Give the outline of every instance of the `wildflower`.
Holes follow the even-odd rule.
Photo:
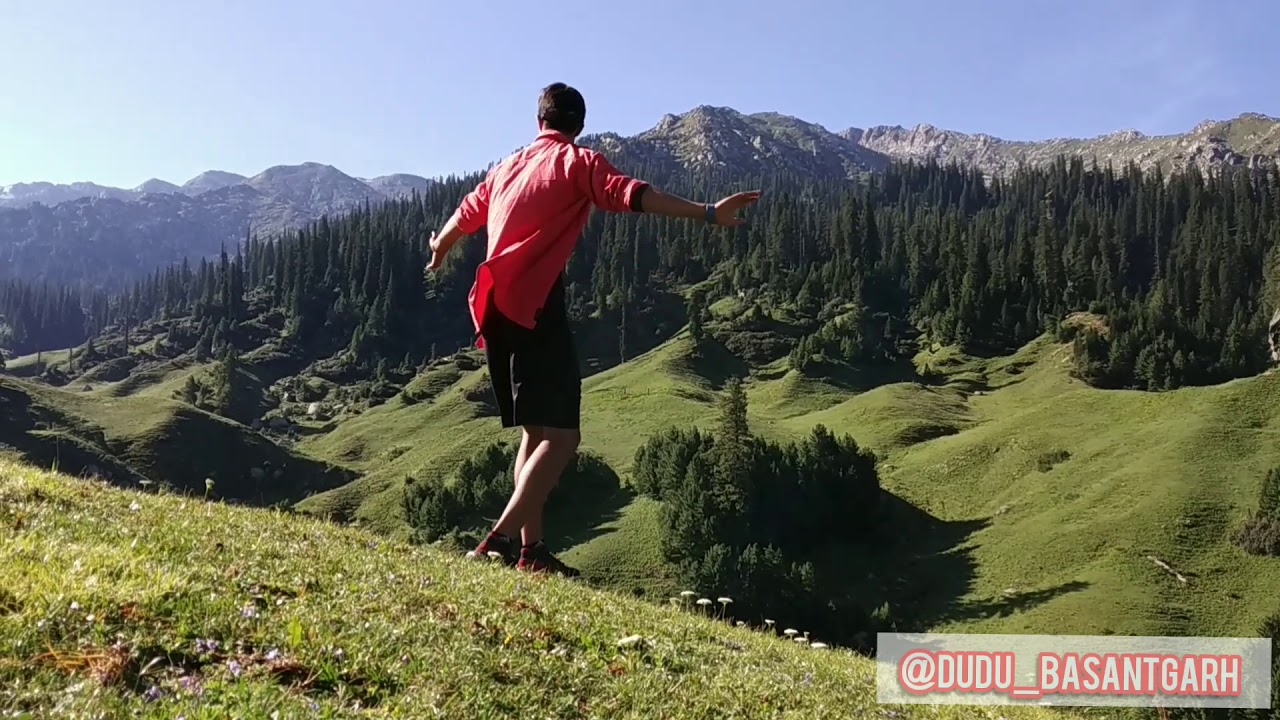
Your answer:
[[[808,644],[808,639],[805,637],[794,637],[793,640],[798,643],[804,644]]]
[[[280,657],[279,650],[274,648],[265,654],[265,659],[269,661],[273,661]]]
[[[130,511],[135,512],[139,511],[141,508],[141,506],[136,500],[131,502],[129,509]]]
[[[144,692],[143,697],[146,702],[153,702],[159,700],[162,696],[162,690],[157,686],[152,685]]]
[[[717,602],[723,605],[731,604],[734,601],[730,598],[726,597],[721,597],[717,599]]]
[[[764,621],[767,627],[771,629],[775,624],[775,621],[771,619],[765,619]]]
[[[740,620],[736,622],[736,627],[740,628],[745,626],[745,622]]]
[[[183,676],[179,681],[179,687],[195,696],[200,696],[204,690],[198,677],[193,675]]]
[[[799,634],[799,631],[789,628],[784,630],[784,634],[791,638]]]
[[[91,623],[95,622],[95,615],[91,613],[86,616],[86,622]]]
[[[818,649],[826,649],[829,647],[825,643],[819,642],[815,642],[810,645],[811,648]]]
[[[74,600],[70,605],[70,611],[78,611],[82,608],[79,603]]]
[[[242,608],[241,613],[242,617],[249,618],[254,618],[258,617],[258,613],[257,608],[251,605]]]
[[[622,638],[617,643],[619,648],[629,648],[643,643],[643,637],[639,635],[633,635]]]
[[[703,606],[709,606],[712,601],[707,598],[700,598],[697,602],[698,605]]]
[[[233,659],[228,662],[228,668],[234,677],[240,677],[243,669],[239,662]]]
[[[681,591],[680,595],[685,598],[692,597],[697,594],[693,591],[689,590]]]
[[[211,654],[219,648],[219,642],[215,639],[197,639],[196,644],[197,653],[202,654]]]

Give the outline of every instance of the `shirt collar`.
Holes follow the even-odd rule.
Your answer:
[[[569,137],[563,133],[559,131],[551,129],[541,131],[538,135],[536,139],[551,139],[561,141],[561,142],[572,143]]]

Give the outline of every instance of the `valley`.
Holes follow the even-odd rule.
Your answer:
[[[1196,130],[1237,148],[1202,166],[1151,139],[1110,136],[1113,166],[1093,166],[1078,145],[1045,146],[1035,166],[1014,167],[1016,151],[979,163],[929,145],[916,130],[905,160],[867,149],[898,131],[834,134],[787,117],[702,107],[634,138],[594,137],[621,165],[678,194],[703,197],[759,186],[766,193],[748,225],[733,230],[643,215],[593,215],[565,275],[584,379],[583,443],[573,480],[553,502],[547,540],[593,589],[540,589],[584,609],[621,602],[657,625],[681,592],[732,597],[740,629],[678,624],[681,649],[699,654],[688,635],[795,626],[839,650],[838,666],[778,656],[786,669],[864,675],[877,631],[1250,636],[1276,625],[1280,543],[1267,473],[1280,465],[1280,384],[1267,351],[1268,319],[1280,294],[1280,170],[1260,158],[1273,134],[1257,116]],[[264,529],[264,543],[233,551],[240,562],[306,587],[302,566],[275,560],[289,544],[324,554],[324,593],[346,593],[333,575],[410,572],[407,557],[450,585],[431,601],[455,607],[464,592],[512,593],[512,579],[456,564],[494,518],[475,488],[499,486],[516,432],[502,431],[464,304],[484,248],[484,234],[466,240],[436,275],[425,275],[426,243],[479,176],[433,181],[421,191],[334,211],[197,252],[174,246],[128,217],[100,252],[136,265],[56,266],[74,283],[11,281],[0,294],[4,366],[0,374],[0,492],[17,510],[4,517],[30,534],[4,550],[30,588],[10,603],[29,621],[79,581],[34,580],[30,549],[53,535],[99,532],[54,516],[50,497],[79,508],[98,527],[124,503],[167,509],[147,526],[158,553],[120,562],[158,562],[185,603],[213,582],[203,564],[184,564],[177,523]],[[176,644],[183,614],[133,581],[109,605],[132,593],[161,617],[158,642]],[[377,619],[387,633],[424,631],[401,608]],[[30,635],[0,636],[4,658],[28,657]],[[177,191],[164,200],[109,200],[116,209],[196,201]],[[288,631],[301,654],[320,652],[320,638]],[[418,708],[386,682],[370,696]],[[239,626],[219,632],[278,643],[280,637]],[[111,541],[93,541],[94,562],[111,564]],[[615,617],[587,634],[625,633]],[[526,678],[548,674],[527,656]],[[70,249],[83,240],[83,227],[65,235]]]

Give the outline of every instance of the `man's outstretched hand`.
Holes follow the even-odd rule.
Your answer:
[[[755,203],[761,197],[761,190],[738,193],[727,197],[715,203],[715,219],[717,225],[726,226],[736,226],[744,223],[745,219],[738,216],[739,211]]]
[[[432,254],[431,258],[427,266],[428,272],[434,272],[442,266],[445,253],[441,247],[440,238],[434,230],[429,240],[429,248]]]

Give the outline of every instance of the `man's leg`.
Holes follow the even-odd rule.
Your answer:
[[[522,439],[515,461],[513,477],[513,491],[519,487],[519,481],[524,467],[533,451],[542,440],[543,436],[542,428],[538,426],[528,426],[523,428]],[[518,535],[511,536],[518,539]]]
[[[575,430],[533,426],[526,426],[526,438],[541,437],[534,445],[527,459],[521,466],[517,477],[515,490],[503,514],[494,528],[495,532],[512,537],[520,532],[525,546],[532,546],[543,539],[543,528],[542,517],[547,498],[558,482],[564,470],[573,459],[579,443],[579,432]]]
[[[486,319],[485,346],[486,362],[495,402],[499,410],[500,420],[503,428],[517,427],[514,416],[515,396],[516,392],[512,372],[517,341],[509,321],[494,311],[493,316]],[[468,557],[481,560],[488,560],[491,553],[497,553],[507,565],[513,566],[518,564],[520,532],[519,527],[511,534],[502,534],[494,528],[476,548],[468,553]],[[529,455],[525,448],[534,445],[526,431],[516,461],[516,476]]]

